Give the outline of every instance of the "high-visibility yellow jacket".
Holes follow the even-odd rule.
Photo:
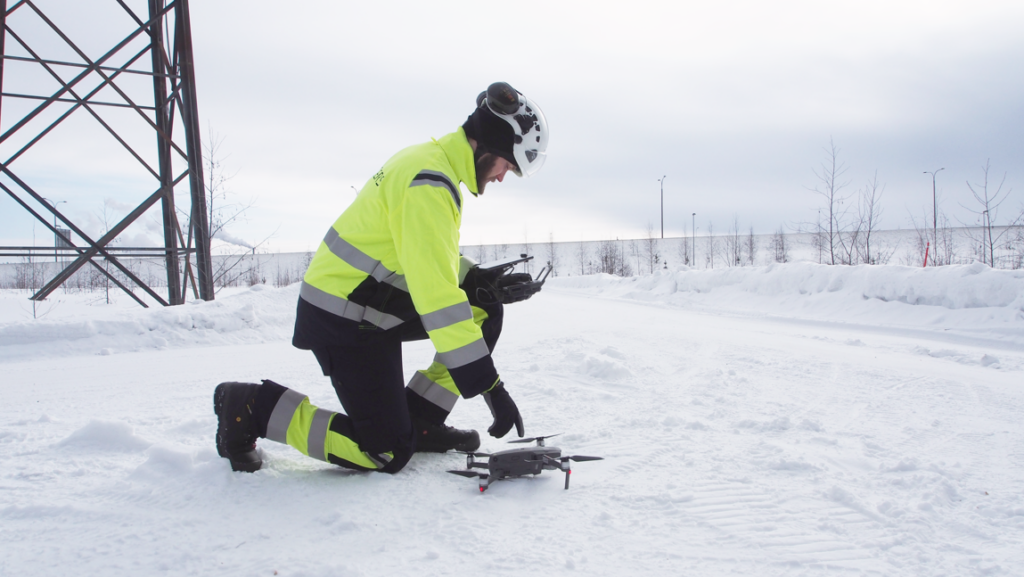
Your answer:
[[[354,322],[365,329],[392,330],[418,317],[439,355],[434,359],[446,366],[461,394],[468,398],[490,389],[499,380],[480,329],[473,321],[473,313],[465,292],[459,288],[459,232],[463,199],[459,184],[464,183],[474,195],[477,187],[473,151],[461,127],[455,133],[399,151],[362,189],[357,197],[331,227],[312,260],[301,287],[300,298],[322,312]],[[315,345],[296,333],[295,346],[315,349]]]

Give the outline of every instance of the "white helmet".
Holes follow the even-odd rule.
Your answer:
[[[516,166],[514,170],[518,176],[531,176],[537,173],[545,162],[548,142],[548,126],[545,116],[538,106],[508,84],[503,82],[498,82],[490,85],[486,91],[481,93],[477,99],[478,107],[486,107],[489,111],[509,124],[513,131],[512,154]]]

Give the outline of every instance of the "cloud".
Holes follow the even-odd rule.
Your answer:
[[[945,166],[938,188],[954,216],[986,157],[1016,192],[1024,188],[1024,144],[1016,133],[1024,113],[1024,41],[1017,32],[1024,24],[1024,6],[1018,2],[824,3],[810,1],[691,3],[558,2],[539,8],[528,26],[511,25],[502,5],[304,2],[283,10],[268,0],[253,0],[242,10],[233,1],[191,4],[201,122],[225,137],[226,171],[238,173],[231,186],[241,194],[259,199],[250,219],[233,229],[238,237],[263,238],[277,231],[275,245],[304,250],[347,205],[350,186],[360,187],[395,151],[453,131],[469,114],[476,93],[495,80],[507,80],[542,105],[553,131],[546,169],[533,179],[513,179],[494,187],[466,213],[463,243],[515,241],[527,230],[573,237],[643,236],[647,222],[660,222],[659,176],[665,175],[665,230],[680,235],[695,211],[702,229],[711,220],[723,231],[734,218],[769,233],[781,224],[812,220],[817,206],[812,173],[831,137],[843,151],[855,191],[876,171],[886,186],[884,227],[908,226],[906,213],[930,200],[930,183],[921,172]],[[83,207],[109,196],[136,205],[157,186],[151,175],[107,135],[94,146],[71,145],[76,131],[104,131],[89,116],[82,116],[52,140],[52,150],[19,158],[14,170],[67,185],[69,201]],[[76,21],[76,3],[62,0],[60,22],[98,54],[104,44],[103,28]],[[152,135],[141,132],[131,142],[153,166]],[[132,23],[112,18],[119,30]]]

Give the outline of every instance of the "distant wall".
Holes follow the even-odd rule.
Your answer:
[[[812,233],[788,233],[780,235],[756,235],[741,232],[735,234],[657,239],[620,239],[597,241],[536,242],[527,244],[474,245],[461,247],[463,254],[479,262],[491,261],[526,253],[535,257],[528,272],[535,272],[547,263],[554,261],[554,276],[576,276],[602,272],[624,276],[648,274],[655,269],[672,269],[683,266],[700,269],[714,269],[735,266],[761,266],[777,262],[809,262],[829,264],[831,260],[826,237]],[[871,264],[923,265],[926,248],[940,264],[967,264],[980,260],[981,228],[952,228],[938,231],[938,251],[931,243],[931,231],[897,230],[873,232],[870,239]],[[992,236],[1003,240],[995,252],[996,268],[1022,268],[1024,257],[1024,227],[1009,228],[995,228]],[[864,234],[856,242],[860,245],[845,256],[856,264],[864,263],[867,258]]]
[[[791,233],[780,235],[753,235],[741,233],[658,239],[618,239],[598,241],[570,241],[462,246],[461,253],[481,263],[526,254],[534,256],[534,260],[523,268],[533,274],[553,261],[553,276],[577,276],[602,272],[624,276],[649,274],[654,269],[673,269],[683,266],[700,269],[715,269],[736,266],[764,265],[781,261],[830,263],[829,251],[821,236],[810,233]],[[311,253],[256,253],[215,256],[213,260],[216,287],[263,285],[285,286],[300,281],[312,257]],[[871,239],[872,261],[876,264],[923,265],[926,242],[931,242],[930,231],[897,230],[874,232]],[[0,264],[0,288],[39,288],[70,261],[56,262],[51,257]],[[965,264],[980,260],[981,228],[941,229],[937,255],[941,264]],[[995,255],[997,268],[1015,269],[1024,266],[1024,227],[1008,228],[996,228],[993,236],[1002,239]],[[166,287],[166,275],[161,259],[123,259],[122,263],[152,287]],[[106,288],[109,282],[94,266],[86,265],[68,282],[64,290],[92,290]],[[855,262],[863,262],[864,246]]]

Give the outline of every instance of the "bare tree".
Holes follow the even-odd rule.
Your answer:
[[[15,279],[14,288],[21,289],[28,289],[35,291],[41,288],[43,279],[46,277],[46,263],[38,262],[30,252],[29,256],[23,257],[22,262],[15,267]],[[36,245],[35,225],[33,225],[33,246]],[[34,317],[36,312],[35,304],[37,301],[33,300],[33,311]]]
[[[497,261],[506,258],[509,250],[509,245],[505,243],[500,244],[492,245],[492,251],[493,256],[492,260]]]
[[[211,238],[217,238],[225,229],[229,225],[244,218],[246,211],[254,205],[254,201],[242,202],[236,202],[231,199],[231,193],[227,183],[238,173],[227,174],[223,163],[227,158],[221,151],[224,140],[222,136],[213,132],[212,128],[208,128],[208,136],[204,144],[204,170],[207,177],[206,189],[207,199],[207,212],[209,220],[209,233]]]
[[[1016,233],[1012,241],[1012,252],[1010,262],[1010,268],[1016,270],[1024,268],[1024,226],[1016,226]]]
[[[21,289],[28,289],[34,291],[41,288],[43,278],[45,278],[45,263],[39,262],[31,255],[22,258],[22,262],[15,266],[15,280],[12,288]]]
[[[862,262],[869,264],[877,264],[877,250],[875,258],[872,256],[871,245],[873,232],[878,228],[883,211],[881,207],[880,200],[884,190],[884,185],[879,186],[877,170],[876,169],[873,179],[869,181],[861,193],[858,207],[861,226],[864,230],[863,241],[864,249],[862,255]]]
[[[617,240],[618,245],[617,250],[617,267],[616,274],[621,277],[628,277],[633,275],[632,269],[626,259],[626,251],[623,240]]]
[[[780,226],[773,235],[769,248],[772,252],[774,261],[780,263],[786,263],[790,261],[789,252],[789,248],[785,232],[783,226]]]
[[[828,219],[827,226],[818,226],[823,233],[827,230],[826,242],[823,248],[827,248],[829,263],[833,265],[837,264],[837,253],[841,254],[842,246],[841,234],[848,207],[844,206],[847,199],[840,191],[850,183],[841,181],[847,169],[846,164],[839,160],[839,150],[832,139],[830,139],[830,146],[824,150],[826,155],[819,168],[813,171],[820,183],[812,190],[823,197],[826,215]]]
[[[902,264],[909,266],[923,266],[926,264],[925,257],[928,252],[932,235],[931,229],[927,228],[927,214],[924,214],[920,226],[912,212],[910,217],[915,233],[912,245],[906,249],[905,254],[902,258]]]
[[[552,277],[553,276],[557,276],[557,252],[553,232],[549,232],[549,237],[547,245],[546,243],[547,255],[547,266],[550,267]]]
[[[705,257],[705,268],[714,268],[714,256],[718,249],[719,244],[716,240],[713,233],[713,224],[709,221],[708,227],[707,246]]]
[[[1024,219],[1024,210],[1005,225],[994,225],[998,220],[998,213],[1001,205],[1008,197],[1012,189],[1002,190],[1006,177],[1005,172],[995,192],[989,192],[989,179],[990,163],[988,159],[983,169],[983,178],[981,183],[972,185],[968,180],[967,185],[978,205],[979,211],[963,205],[966,209],[978,216],[981,227],[980,232],[980,238],[967,227],[966,231],[973,244],[982,248],[981,252],[982,262],[996,267],[996,260],[995,250],[1005,236]],[[993,228],[1004,227],[997,235],[993,236]]]
[[[619,243],[615,241],[606,240],[600,242],[598,252],[598,272],[609,274],[616,274],[620,266],[619,262],[621,258],[619,251]]]
[[[681,243],[679,244],[678,251],[678,257],[683,264],[687,266],[692,266],[692,261],[691,263],[692,255],[691,250],[692,244],[690,235],[687,226],[684,224],[684,231]]]
[[[587,274],[586,267],[590,257],[585,243],[581,240],[578,245],[576,253],[580,266],[580,274],[583,275]]]
[[[659,243],[652,223],[648,221],[646,231],[647,235],[644,241],[645,255],[648,262],[648,272],[653,273],[656,264],[660,263]]]
[[[250,243],[231,234],[228,230],[229,226],[245,219],[246,214],[255,204],[255,200],[236,201],[227,183],[236,175],[227,173],[224,164],[227,157],[222,153],[224,138],[210,129],[204,143],[203,159],[207,202],[207,227],[211,239],[217,239],[234,247],[220,258],[213,258],[213,283],[218,289],[227,286],[234,286],[244,278],[252,278],[252,266],[243,272],[241,265],[271,238],[272,234],[258,242]],[[192,214],[178,209],[176,213],[178,222],[185,225],[178,230],[179,243],[187,248],[192,248],[193,240],[191,223]],[[186,253],[184,265],[187,277],[182,287],[182,299],[186,293],[189,279],[192,283],[193,297],[199,298],[190,254]],[[182,229],[188,230],[188,238],[182,237]]]
[[[823,225],[821,218],[821,212],[819,208],[818,217],[815,223],[811,239],[812,247],[818,252],[818,264],[823,264],[826,262],[825,255],[827,251],[828,241],[827,229]]]
[[[752,266],[755,266],[756,262],[756,255],[758,251],[758,247],[754,232],[753,226],[751,224],[746,241],[747,262]]]
[[[843,220],[836,236],[837,243],[837,255],[839,264],[848,265],[852,265],[858,262],[858,258],[861,246],[863,242],[862,237],[864,222],[858,218],[854,218]]]
[[[635,259],[636,263],[636,268],[638,275],[641,270],[641,260],[640,262],[641,252],[640,244],[637,240],[633,239],[630,242],[629,247],[630,255]]]
[[[956,243],[954,237],[954,230],[950,225],[948,217],[940,212],[937,219],[938,223],[937,231],[933,231],[933,236],[937,236],[936,245],[933,249],[934,255],[934,262],[939,265],[950,265],[955,263],[957,259]],[[886,263],[886,260],[881,260],[882,265]]]
[[[725,261],[729,267],[742,265],[742,244],[739,231],[738,216],[734,216],[734,221],[728,233],[725,238]]]
[[[95,286],[99,285],[104,291],[104,296],[106,304],[111,304],[110,293],[111,280],[110,275],[110,265],[109,260],[105,259],[102,262],[102,271],[95,267],[90,271],[91,275],[90,282],[91,286]],[[109,230],[111,223],[114,218],[111,205],[116,203],[111,199],[108,198],[104,200],[102,210],[96,214],[102,227],[100,236],[104,236]],[[111,244],[117,244],[119,240],[115,239]]]
[[[529,254],[528,228],[524,225],[524,232],[522,249],[519,254]],[[523,268],[523,272],[530,273],[532,274],[532,261],[527,261],[522,264]]]
[[[933,266],[949,265],[957,262],[957,254],[953,228],[950,225],[948,217],[940,211],[934,216],[933,225],[934,229],[927,226],[929,211],[924,210],[920,224],[912,212],[910,218],[915,232],[911,246],[907,248],[906,255],[902,260],[903,264],[911,266],[924,266],[926,255]],[[879,252],[879,264],[886,264],[894,249]]]

